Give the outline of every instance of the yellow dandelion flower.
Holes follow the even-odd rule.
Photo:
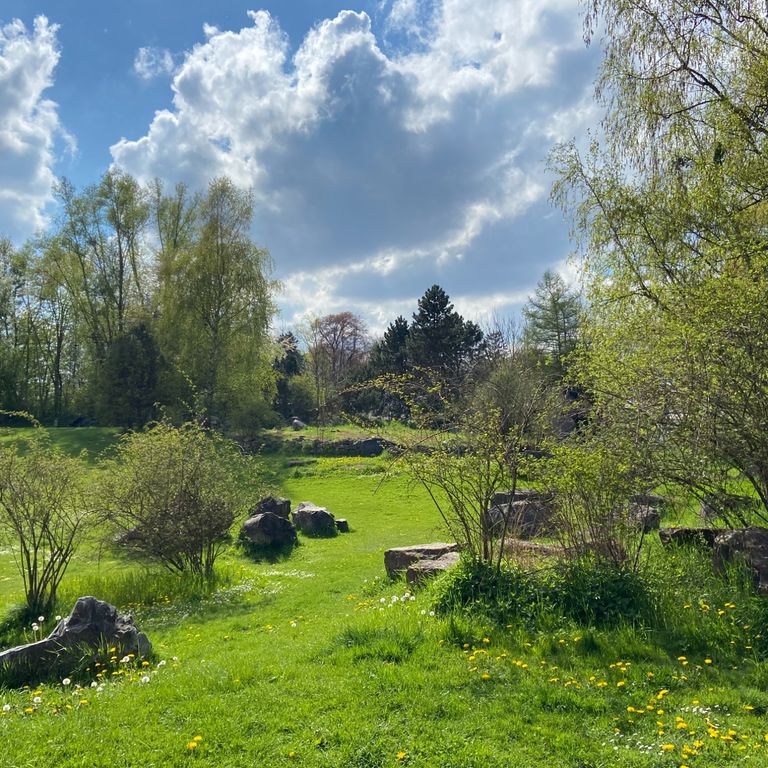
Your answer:
[[[396,756],[397,761],[402,761],[406,759],[407,757],[407,752],[403,751],[399,751]]]
[[[666,752],[670,752],[675,750],[675,745],[670,743],[666,743],[661,746],[661,749]]]
[[[197,749],[199,743],[195,741],[191,741],[187,743],[186,748],[191,751]]]

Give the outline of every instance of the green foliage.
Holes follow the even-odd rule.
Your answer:
[[[95,392],[96,410],[102,422],[118,426],[139,427],[150,421],[159,396],[158,385],[161,363],[158,348],[147,324],[138,324],[114,339],[108,346],[103,363],[98,372],[98,385]]]
[[[581,383],[594,394],[596,422],[609,424],[625,437],[624,455],[636,465],[647,465],[663,479],[687,486],[702,496],[719,491],[728,472],[735,467],[761,502],[751,520],[768,521],[768,423],[764,406],[768,390],[768,350],[761,341],[768,330],[768,298],[765,196],[766,162],[763,94],[768,86],[768,40],[764,26],[765,5],[751,0],[700,4],[680,1],[663,10],[650,1],[595,0],[589,4],[588,26],[599,25],[605,34],[606,53],[597,91],[607,109],[605,138],[583,156],[572,146],[558,148],[553,159],[561,174],[553,195],[572,215],[584,261],[591,310],[583,331],[584,350],[577,368]]]
[[[537,285],[534,294],[522,310],[526,323],[524,333],[526,343],[543,354],[547,363],[551,365],[555,376],[562,377],[566,370],[568,357],[576,348],[581,307],[580,298],[570,290],[561,276],[547,269]]]
[[[483,338],[482,330],[471,321],[467,321],[455,311],[445,291],[439,285],[432,285],[420,299],[409,330],[406,345],[407,357],[410,366],[427,368],[436,371],[455,393],[458,389],[471,361],[479,351]]]
[[[625,445],[621,436],[614,442],[615,434],[602,425],[595,433],[589,430],[574,435],[568,440],[552,446],[550,455],[535,466],[535,476],[538,482],[552,494],[555,511],[554,526],[563,545],[570,551],[579,555],[589,555],[600,562],[637,572],[645,564],[642,558],[645,538],[642,528],[633,517],[629,500],[635,494],[654,486],[628,461],[624,451]]]
[[[25,442],[23,453],[14,445],[0,447],[0,536],[12,546],[17,570],[23,581],[26,604],[29,615],[49,614],[56,602],[58,588],[93,516],[91,507],[84,488],[82,462],[66,456],[50,444],[39,428]]]
[[[113,537],[121,548],[162,565],[173,572],[211,577],[216,557],[229,538],[229,530],[243,501],[239,484],[243,463],[236,445],[194,424],[186,424],[179,428],[159,422],[143,432],[130,433],[122,438],[112,458],[104,462],[100,484],[105,516]]]
[[[205,197],[188,199],[179,188],[175,197],[164,197],[159,186],[155,191],[155,204],[163,233],[163,252],[159,255],[161,284],[159,290],[161,320],[159,338],[165,356],[190,378],[209,416],[220,419],[231,417],[236,410],[241,424],[253,416],[252,403],[271,402],[273,395],[273,376],[268,358],[267,328],[274,311],[271,295],[273,287],[267,276],[269,261],[268,253],[254,245],[249,236],[253,213],[253,197],[251,193],[240,191],[228,178],[211,181]]]
[[[534,574],[520,567],[511,566],[498,569],[491,563],[464,558],[458,566],[436,583],[432,591],[435,609],[445,615],[458,614],[466,612],[489,618],[502,626],[514,621],[525,625],[534,626],[547,605],[546,598]]]
[[[561,563],[547,584],[547,597],[556,610],[566,617],[580,624],[591,626],[606,626],[639,622],[648,614],[648,607],[651,601],[646,582],[641,574],[610,563],[581,558]]]
[[[498,569],[480,561],[464,560],[461,566],[446,576],[433,592],[436,607],[441,613],[466,612],[486,618],[501,626],[512,624],[543,630],[567,620],[586,626],[615,626],[624,622],[639,622],[648,615],[650,599],[645,582],[636,574],[621,568],[584,558],[558,563],[557,568],[535,571],[511,564]]]

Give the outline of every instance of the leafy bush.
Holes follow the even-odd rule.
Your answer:
[[[435,609],[444,614],[465,611],[484,616],[499,624],[518,623],[543,629],[559,617],[586,624],[611,625],[625,621],[639,621],[648,613],[649,600],[644,582],[634,573],[599,562],[584,560],[560,563],[556,569],[529,571],[512,564],[499,569],[481,561],[466,560],[434,586]]]
[[[118,445],[115,458],[106,462],[102,488],[106,516],[113,539],[121,547],[143,558],[157,562],[175,573],[188,572],[207,577],[211,575],[216,557],[229,537],[229,531],[241,502],[239,476],[243,460],[235,444],[194,424],[186,424],[179,428],[160,422],[144,432],[127,434]]]
[[[641,620],[647,613],[650,599],[645,582],[636,572],[601,561],[584,558],[563,562],[549,577],[549,581],[544,587],[553,606],[565,616],[580,623],[599,625],[611,625],[626,621],[632,622]]]
[[[541,582],[537,575],[515,566],[499,568],[485,561],[465,559],[435,584],[433,590],[435,610],[443,614],[466,611],[486,616],[501,624],[518,620],[534,624],[541,611],[547,607],[548,599],[541,587]]]
[[[0,448],[0,532],[12,544],[17,568],[23,580],[27,609],[30,616],[49,615],[55,604],[58,587],[92,517],[91,508],[84,490],[82,462],[64,455],[47,441],[44,431],[38,428],[24,444],[22,453],[14,446]]]

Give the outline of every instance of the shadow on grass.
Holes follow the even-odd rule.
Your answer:
[[[279,545],[266,546],[254,544],[247,540],[240,540],[239,545],[246,556],[254,562],[275,564],[287,561],[291,556],[296,547],[301,546],[298,542]]]

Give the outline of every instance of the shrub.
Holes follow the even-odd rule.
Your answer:
[[[607,625],[639,621],[647,614],[650,598],[644,580],[634,571],[599,560],[583,558],[564,562],[550,575],[546,590],[552,604],[565,616],[582,624]]]
[[[480,560],[466,560],[433,587],[435,609],[442,614],[466,612],[483,616],[498,624],[518,623],[539,629],[544,629],[565,618],[582,624],[599,625],[614,625],[626,621],[639,621],[648,614],[650,602],[645,584],[638,574],[591,559],[560,562],[557,568],[529,572],[519,566],[508,565],[500,569]]]
[[[535,624],[542,610],[547,608],[548,599],[536,574],[511,565],[500,568],[486,561],[466,559],[433,586],[433,594],[436,611],[443,614],[462,612],[474,613],[485,616],[499,624],[520,620],[529,624]]]
[[[92,516],[90,505],[84,491],[82,463],[78,459],[67,457],[48,443],[45,433],[39,427],[23,447],[24,452],[20,453],[15,446],[0,448],[0,531],[12,542],[17,568],[23,580],[27,610],[31,616],[49,615],[56,601],[57,591],[61,581]]]
[[[106,517],[112,534],[118,545],[139,556],[159,563],[173,572],[188,572],[206,577],[211,575],[216,557],[229,537],[229,531],[241,500],[238,473],[243,461],[236,445],[194,424],[186,424],[179,428],[160,422],[144,432],[127,434],[120,442],[115,458],[106,462],[102,488]]]

